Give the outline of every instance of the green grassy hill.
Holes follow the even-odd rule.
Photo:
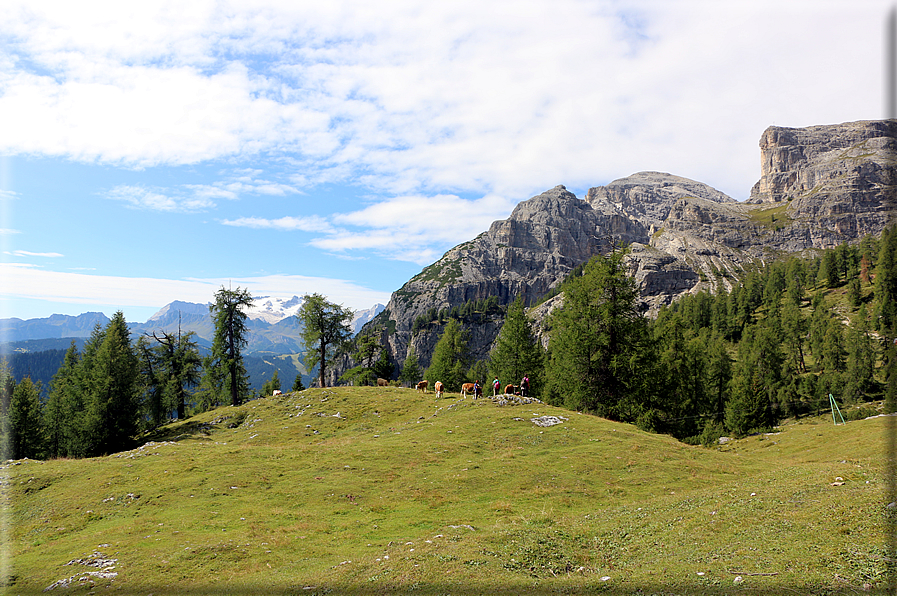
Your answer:
[[[825,417],[783,426],[779,434],[750,437],[712,449],[690,446],[625,425],[540,404],[498,407],[490,399],[435,398],[402,388],[332,388],[308,390],[220,409],[168,426],[135,450],[96,459],[12,462],[2,467],[6,512],[3,537],[8,594],[40,593],[94,594],[518,594],[603,594],[856,593],[869,586],[884,589],[885,492],[883,454],[886,417],[835,426]],[[542,428],[531,421],[538,416],[562,417],[562,424]]]

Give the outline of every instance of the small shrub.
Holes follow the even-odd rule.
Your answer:
[[[845,421],[855,421],[878,415],[879,413],[875,408],[868,406],[863,406],[856,408],[852,408],[842,413],[843,414]]]
[[[227,428],[237,428],[243,423],[249,413],[245,411],[241,411],[235,415],[231,421],[227,426]]]

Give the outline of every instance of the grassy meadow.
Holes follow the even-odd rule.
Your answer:
[[[783,424],[778,433],[753,436],[710,449],[690,446],[625,425],[541,404],[503,406],[450,394],[439,400],[408,388],[338,388],[308,390],[217,409],[165,427],[131,451],[93,459],[7,462],[2,469],[5,511],[2,528],[5,593],[14,594],[430,594],[853,594],[885,591],[885,431],[891,418],[879,417],[833,426],[830,415]],[[560,416],[563,423],[541,428],[531,421],[538,416]]]

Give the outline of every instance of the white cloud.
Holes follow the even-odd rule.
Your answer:
[[[14,229],[10,228],[0,228],[0,235],[9,235],[18,234],[22,232],[19,230]]]
[[[161,307],[175,300],[203,303],[210,301],[221,285],[248,288],[253,295],[290,296],[316,292],[326,295],[332,300],[357,309],[365,309],[378,302],[385,304],[389,298],[388,293],[368,289],[346,280],[292,275],[276,275],[257,277],[166,279],[139,277],[125,277],[94,275],[78,273],[47,271],[31,265],[0,263],[0,276],[3,280],[4,295],[11,298],[20,298],[65,303],[104,305],[114,308],[142,306]]]
[[[316,216],[304,217],[293,217],[287,216],[276,219],[268,219],[256,217],[245,217],[232,220],[222,220],[221,224],[236,227],[244,227],[258,229],[271,229],[287,231],[328,232],[332,230],[332,226],[324,219]]]
[[[886,0],[687,2],[568,0],[497,1],[300,3],[281,1],[243,3],[107,3],[102,6],[53,4],[52,9],[21,0],[0,6],[0,31],[10,57],[0,62],[0,152],[53,155],[136,167],[197,162],[223,157],[272,156],[296,163],[298,180],[360,183],[393,194],[467,190],[518,197],[562,183],[576,187],[601,183],[645,169],[668,171],[704,181],[743,198],[759,175],[756,142],[768,124],[799,126],[881,117],[881,52]],[[276,183],[255,185],[253,192],[279,194],[294,190]]]
[[[389,258],[423,264],[429,263],[448,247],[470,239],[489,227],[493,221],[506,218],[516,202],[492,195],[476,200],[466,200],[454,195],[406,195],[378,202],[358,211],[332,216],[334,223],[341,226],[311,241],[312,245],[328,251],[344,254],[351,251],[371,251]]]
[[[54,258],[63,257],[64,255],[59,253],[53,252],[49,252],[43,253],[26,251],[22,250],[15,250],[13,251],[4,251],[4,253],[12,256],[21,257],[35,257]]]
[[[215,206],[214,202],[207,194],[199,193],[193,196],[183,197],[170,196],[141,186],[119,185],[105,193],[106,198],[124,202],[134,208],[170,212],[188,212],[205,211]]]

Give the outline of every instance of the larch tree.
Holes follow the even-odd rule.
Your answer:
[[[292,392],[299,392],[305,390],[304,383],[303,385],[302,377],[301,373],[297,373],[292,386],[291,389]]]
[[[204,396],[204,400],[210,404],[219,403],[222,397],[230,399],[231,405],[236,406],[241,404],[248,394],[249,378],[243,362],[242,352],[248,342],[247,314],[243,310],[252,306],[253,299],[248,289],[231,290],[222,286],[215,295],[215,302],[209,306],[215,327],[211,356],[205,363],[204,391],[218,395]]]
[[[303,297],[303,303],[296,315],[304,326],[301,335],[305,349],[305,364],[308,371],[318,366],[319,387],[326,387],[326,368],[331,362],[338,350],[343,348],[352,335],[350,324],[354,315],[352,309],[330,302],[322,295],[314,293]]]
[[[421,371],[418,359],[415,350],[413,346],[409,346],[402,370],[399,376],[399,381],[410,385],[421,380]]]
[[[38,458],[42,456],[44,451],[44,432],[39,394],[39,384],[35,386],[30,377],[26,377],[17,383],[13,392],[7,415],[6,433],[7,443],[7,452],[3,458],[7,459]]]
[[[494,378],[498,378],[502,387],[510,383],[518,386],[525,375],[530,379],[530,395],[540,395],[543,384],[544,352],[527,319],[522,297],[518,295],[507,311],[506,317],[490,355],[490,371]],[[488,385],[490,379],[483,379]]]
[[[638,291],[634,281],[627,273],[623,265],[625,250],[616,250],[607,257],[597,255],[588,262],[581,275],[568,281],[564,290],[564,303],[550,318],[549,360],[546,369],[549,400],[553,403],[619,420],[630,408],[626,403],[632,396],[637,384],[641,383],[637,366],[647,334],[647,324],[639,308]]]
[[[424,375],[431,384],[441,380],[447,391],[460,391],[462,384],[466,381],[465,374],[469,365],[469,355],[467,345],[467,333],[456,319],[449,319],[434,349],[430,364]]]
[[[86,427],[89,446],[88,455],[98,455],[112,453],[127,446],[138,431],[141,409],[138,397],[139,363],[130,342],[130,334],[123,313],[119,310],[113,316],[106,328],[102,342],[96,351],[89,374],[89,391],[86,403]]]

